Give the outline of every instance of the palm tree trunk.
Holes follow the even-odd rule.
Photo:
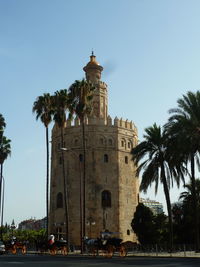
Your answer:
[[[86,184],[85,186],[86,178],[86,148],[85,131],[85,118],[84,115],[81,121],[82,123],[82,133],[83,149],[83,188],[82,193],[83,191],[82,195],[83,193],[82,199],[83,205],[82,203],[83,209],[82,207],[83,212],[82,225],[83,228],[82,233],[84,238],[85,236],[85,218],[86,214],[85,216],[86,211],[85,202],[85,188]]]
[[[1,164],[0,167],[1,167],[0,172],[0,218],[1,216],[1,208],[2,194],[2,187],[3,173],[3,164]]]
[[[1,180],[3,181],[2,194],[2,203],[1,208],[2,206],[1,215],[1,240],[3,240],[3,227],[4,213],[4,201],[5,187],[5,180]]]
[[[165,195],[167,207],[168,212],[169,226],[169,235],[170,247],[170,251],[173,251],[173,230],[172,217],[171,204],[169,190],[166,178],[164,166],[163,164],[161,167],[161,173],[163,185],[163,187]]]
[[[49,140],[48,127],[46,127],[46,151],[47,159],[47,163],[46,168],[47,166],[46,175],[46,214],[47,220],[46,219],[47,234],[47,238],[49,234]]]
[[[2,187],[3,173],[3,162],[0,166],[1,166],[0,173],[0,217],[2,220],[3,213],[2,215],[3,211],[1,209],[2,205],[1,204],[3,200],[2,199]],[[2,227],[1,229],[1,234],[0,232],[1,239],[2,241]]]
[[[62,162],[63,178],[64,194],[64,199],[65,215],[65,222],[66,220],[65,225],[66,237],[68,248],[69,246],[69,241],[70,243],[69,234],[69,222],[68,205],[68,192],[66,179],[65,164],[64,156],[64,152],[62,149]],[[64,148],[64,138],[63,129],[61,126],[61,140],[62,148]]]
[[[191,158],[191,176],[192,194],[192,198],[194,214],[195,224],[195,240],[196,252],[198,252],[200,248],[199,235],[199,215],[197,199],[196,192],[196,188],[195,171],[195,163],[194,156],[192,153]]]
[[[82,173],[81,162],[79,159],[79,164],[80,180],[80,240],[81,250],[81,254],[82,254],[84,250],[83,237],[83,208],[82,199],[83,193],[82,178]]]

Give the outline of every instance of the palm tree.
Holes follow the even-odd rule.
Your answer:
[[[158,187],[159,181],[163,186],[166,201],[168,213],[169,224],[170,244],[170,249],[173,250],[173,236],[172,217],[170,195],[169,193],[170,187],[173,181],[172,178],[174,178],[178,187],[180,182],[180,177],[183,178],[183,176],[178,176],[181,172],[181,168],[174,166],[173,162],[169,155],[168,138],[164,131],[162,131],[160,127],[155,124],[150,127],[145,129],[144,141],[138,144],[131,152],[134,161],[137,166],[137,176],[143,170],[141,183],[140,186],[140,191],[143,191],[145,193],[152,183],[155,183],[155,194],[157,194]]]
[[[11,141],[12,140],[8,139],[4,136],[3,135],[0,143],[0,213],[1,211],[1,206],[2,194],[1,196],[2,188],[3,171],[3,166],[4,162],[11,153],[11,144],[10,146]],[[2,213],[1,216],[3,216]]]
[[[64,129],[66,125],[66,112],[68,108],[68,94],[66,89],[61,89],[60,91],[56,91],[54,95],[52,97],[53,117],[54,120],[56,124],[60,129],[61,135],[61,148],[65,148],[64,135]],[[66,238],[68,246],[69,246],[69,223],[68,204],[68,192],[66,175],[65,168],[64,151],[65,150],[61,149],[62,161],[63,180],[64,194],[64,198],[65,214],[65,218],[66,224],[65,222],[66,230]]]
[[[3,135],[4,129],[6,126],[5,120],[2,114],[0,114],[0,143]]]
[[[52,120],[52,116],[53,112],[52,110],[51,95],[48,93],[43,94],[43,95],[38,97],[34,103],[32,109],[33,113],[36,113],[36,120],[40,119],[43,124],[44,124],[46,131],[46,161],[47,159],[46,166],[46,207],[47,225],[47,235],[48,237],[49,223],[49,218],[48,220],[49,212],[49,131],[48,127]]]
[[[187,191],[182,192],[180,195],[179,200],[182,200],[184,202],[191,202],[192,200],[192,185],[193,184],[189,183],[184,186]],[[196,188],[197,204],[198,207],[200,204],[200,180],[198,179],[197,178],[195,182]]]
[[[178,108],[172,109],[169,111],[171,115],[172,114],[166,126],[168,132],[177,143],[177,147],[178,155],[179,159],[186,164],[190,163],[190,172],[189,174],[191,182],[192,190],[192,198],[194,214],[195,224],[195,235],[196,251],[199,251],[200,247],[199,232],[199,214],[197,202],[196,188],[195,167],[195,163],[199,164],[200,140],[200,91],[195,92],[197,93],[189,92],[177,101],[178,105]]]
[[[85,235],[85,191],[86,169],[86,149],[85,128],[85,124],[86,116],[90,115],[92,111],[92,105],[93,91],[95,88],[93,84],[88,80],[83,79],[81,80],[76,80],[69,88],[68,99],[70,115],[76,114],[80,121],[82,128],[82,133],[83,155],[83,180],[82,182],[83,186],[83,190],[82,195],[83,193],[82,202],[82,207],[80,208],[83,212],[81,220],[81,222],[83,229],[81,229],[83,238]]]

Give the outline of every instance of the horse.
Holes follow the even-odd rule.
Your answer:
[[[88,252],[92,254],[93,256],[97,256],[98,255],[98,251],[100,246],[100,242],[101,242],[99,238],[94,239],[85,237],[84,239],[84,243]]]
[[[60,240],[55,240],[53,235],[47,240],[35,240],[36,250],[41,253],[48,252],[48,250],[51,255],[55,255],[59,252],[57,251],[61,251],[62,255],[68,255],[68,252],[67,241],[62,239]]]
[[[90,254],[91,252],[93,256],[97,256],[99,253],[99,251],[102,251],[104,256],[108,258],[111,258],[116,250],[118,252],[120,257],[125,257],[127,253],[126,251],[126,247],[122,244],[122,239],[113,237],[109,237],[106,239],[100,238],[92,239],[86,238],[84,239],[84,243]]]
[[[12,254],[16,254],[18,249],[20,249],[22,253],[22,254],[26,254],[27,250],[27,245],[26,247],[27,242],[25,241],[23,242],[15,240],[17,239],[12,239],[5,243],[5,250],[7,251],[11,251]]]

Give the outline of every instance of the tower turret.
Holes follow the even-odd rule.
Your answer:
[[[102,65],[101,67],[100,64],[96,61],[96,57],[93,52],[92,50],[92,55],[90,56],[90,60],[87,64],[83,69],[85,71],[86,75],[86,79],[89,80],[95,84],[96,83],[99,81],[100,81],[101,77],[101,73],[103,69]]]
[[[83,69],[85,71],[86,79],[91,81],[95,86],[96,88],[94,92],[93,99],[93,111],[91,115],[91,117],[99,119],[101,119],[103,124],[105,124],[107,120],[108,112],[108,102],[107,87],[106,83],[102,82],[101,79],[101,72],[103,71],[103,67],[96,61],[96,57],[92,50],[92,55],[90,56],[90,60],[87,64]]]

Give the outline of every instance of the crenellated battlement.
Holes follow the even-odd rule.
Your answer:
[[[134,123],[133,122],[128,120],[129,119],[123,120],[121,117],[120,119],[117,117],[115,117],[114,122],[114,126],[115,126],[127,129],[134,130],[137,134],[137,129]]]
[[[102,81],[98,81],[98,85],[101,86],[106,87],[107,89],[107,84],[106,83]]]
[[[107,121],[104,121],[104,119],[102,119],[94,117],[90,117],[85,119],[85,125],[96,125],[109,126],[118,127],[126,129],[135,131],[136,135],[137,133],[137,129],[135,125],[132,121],[126,120],[128,119],[124,120],[121,118],[116,117],[115,116],[114,121],[108,114]],[[72,127],[79,127],[80,125],[80,121],[78,117],[75,117],[75,118],[71,120],[69,119],[66,121],[65,128]],[[54,126],[55,130],[59,128],[58,127]]]
[[[114,125],[120,127],[132,130],[136,130],[137,132],[137,129],[134,123],[133,122],[126,119],[126,120],[121,119],[123,118],[118,119],[118,117],[115,117],[114,121]]]
[[[96,90],[102,89],[107,91],[107,84],[106,83],[102,81],[98,81],[96,84]]]

